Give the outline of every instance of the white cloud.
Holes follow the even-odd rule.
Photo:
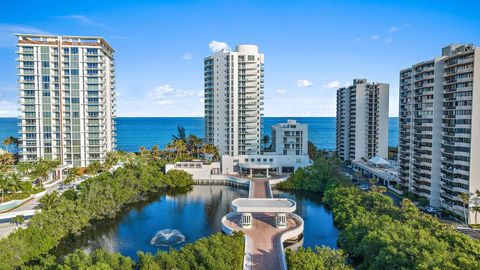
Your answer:
[[[189,60],[193,59],[193,54],[191,53],[186,53],[183,57],[184,60]]]
[[[314,84],[310,81],[305,79],[301,80],[297,80],[296,82],[296,85],[299,87],[309,87],[313,85]]]
[[[379,36],[377,35],[374,35],[370,36],[370,39],[374,40],[378,40],[379,38]]]
[[[0,117],[13,117],[17,116],[17,104],[15,103],[4,100],[0,100]]]
[[[169,84],[165,84],[154,88],[153,90],[149,92],[149,96],[153,98],[154,101],[158,104],[164,105],[168,104],[172,104],[174,103],[173,99],[175,98],[184,97],[199,97],[203,96],[203,92],[201,91],[189,91],[177,89],[172,86]]]
[[[72,20],[82,24],[94,26],[104,28],[108,28],[108,26],[104,24],[100,23],[99,23],[93,19],[87,16],[79,14],[74,14],[72,15],[60,16],[57,18],[63,19]]]
[[[400,30],[400,27],[396,26],[393,26],[389,28],[388,31],[389,32],[396,32]]]
[[[200,98],[199,101],[200,103],[204,103],[205,99],[204,98]]]
[[[157,102],[157,104],[162,105],[173,104],[173,101],[171,100],[163,99],[159,99]]]
[[[228,44],[224,42],[216,41],[214,40],[209,43],[209,47],[212,51],[213,52],[218,52],[223,50],[228,51],[230,51],[231,50],[228,45]]]
[[[408,24],[403,24],[400,26],[396,26],[398,25],[393,26],[388,29],[388,32],[396,32],[404,30],[404,29],[409,27],[412,25]]]
[[[357,43],[361,41],[361,39],[360,38],[356,38],[355,41]]]
[[[0,47],[13,47],[16,45],[17,39],[15,35],[13,35],[17,33],[40,34],[47,34],[49,33],[40,29],[25,25],[15,24],[1,24],[0,22]]]
[[[351,84],[349,82],[341,83],[341,82],[337,80],[333,80],[335,81],[328,82],[322,85],[322,87],[330,89],[335,89],[348,86]]]
[[[386,44],[389,44],[393,42],[394,41],[393,38],[387,38],[385,41]]]
[[[283,89],[277,89],[276,92],[278,95],[283,95],[287,93],[287,91]]]

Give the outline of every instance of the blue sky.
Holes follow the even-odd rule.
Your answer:
[[[480,46],[480,4],[475,1],[243,1],[89,1],[23,1],[21,5],[11,1],[2,4],[0,10],[0,117],[16,116],[17,98],[15,60],[15,33],[46,33],[50,34],[103,36],[116,50],[118,103],[117,108],[118,116],[203,116],[203,58],[211,53],[211,47],[227,46],[233,48],[238,44],[257,44],[265,55],[265,116],[335,116],[335,89],[348,83],[357,77],[390,84],[390,116],[398,116],[398,71],[417,62],[439,56],[442,47],[452,43],[473,43]]]

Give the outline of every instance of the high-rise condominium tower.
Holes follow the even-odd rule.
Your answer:
[[[115,82],[114,49],[101,37],[92,37],[33,35],[18,34],[18,48],[17,55],[21,111],[19,118],[21,127],[20,134],[21,138],[20,153],[23,161],[32,161],[40,158],[59,160],[64,164],[72,164],[76,166],[85,166],[94,161],[103,161],[107,152],[115,149],[115,122],[114,118],[115,106]]]
[[[354,79],[353,85],[341,88],[337,90],[336,135],[336,145],[337,153],[340,159],[345,161],[359,160],[363,158],[368,159],[375,156],[380,156],[384,158],[388,158],[388,123],[389,101],[389,85],[382,83],[368,83],[366,79]]]
[[[214,145],[219,149],[220,155],[227,154],[233,156],[260,153],[260,145],[261,119],[263,112],[263,91],[264,55],[258,51],[258,47],[253,45],[238,45],[235,51],[220,51],[204,59],[205,93],[205,141]]]
[[[471,194],[480,189],[480,49],[470,45],[451,45],[442,49],[442,56],[426,61],[418,63],[400,72],[400,111],[399,148],[400,180],[402,185],[411,192],[428,199],[431,205],[442,207],[460,215],[464,213],[463,202],[459,194]]]

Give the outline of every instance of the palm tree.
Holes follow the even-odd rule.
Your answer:
[[[4,174],[0,174],[0,183],[1,197],[1,201],[4,202],[4,194],[6,190],[10,187],[10,182],[9,178],[5,175]]]
[[[7,152],[10,152],[10,147],[13,143],[11,138],[13,137],[11,136],[4,138],[2,142],[3,146],[4,145]]]
[[[194,134],[190,134],[187,139],[187,147],[190,153],[190,155],[195,156],[193,157],[198,158],[199,152],[199,150],[202,145],[202,140],[195,135]]]
[[[468,225],[468,219],[467,214],[468,210],[468,206],[470,198],[469,194],[464,193],[460,193],[458,196],[462,199],[464,210],[464,215],[465,227],[469,226]]]
[[[22,183],[22,178],[20,174],[16,173],[13,173],[9,175],[10,185],[11,190],[15,193],[20,189],[21,181]]]
[[[177,127],[177,133],[176,135],[172,135],[172,138],[174,141],[179,140],[184,141],[182,142],[186,143],[186,135],[185,128],[183,126],[179,125]]]
[[[263,147],[264,150],[267,149],[267,146],[270,142],[270,137],[268,135],[264,135],[262,139]]]
[[[176,158],[178,158],[182,159],[182,154],[186,152],[187,150],[187,148],[185,142],[183,140],[177,139],[179,140],[175,140],[173,144],[174,144],[175,149],[176,153]]]
[[[478,224],[477,215],[479,212],[480,214],[480,206],[472,206],[471,209],[471,211],[475,213],[475,224]]]
[[[32,162],[22,161],[24,162],[19,162],[16,166],[17,171],[23,176],[25,176],[33,169],[34,165]]]
[[[145,156],[147,151],[146,147],[142,146],[140,148],[140,153],[143,158]]]
[[[116,152],[108,152],[106,155],[105,161],[104,162],[104,166],[108,169],[112,168],[113,166],[117,164],[118,160],[118,158]]]
[[[52,167],[53,164],[46,160],[40,160],[35,163],[35,164],[33,169],[30,175],[33,180],[35,179],[39,179],[40,181],[41,186],[48,176],[49,172],[55,167]]]
[[[471,211],[475,213],[475,224],[478,224],[477,215],[479,212],[480,214],[480,190],[476,190],[475,192],[475,196],[472,200],[473,206],[471,207]]]
[[[369,183],[372,187],[376,186],[377,182],[378,184],[378,179],[377,179],[373,177],[371,178],[369,178]]]
[[[60,200],[60,197],[57,191],[53,191],[53,192],[45,194],[40,200],[41,205],[42,203],[42,208],[43,210],[47,210],[51,209],[57,205]]]
[[[67,183],[69,183],[73,181],[76,181],[77,178],[83,175],[82,171],[77,167],[73,167],[68,170],[68,175],[64,182]]]
[[[212,155],[214,161],[219,159],[219,152],[217,147],[211,144],[205,144],[202,148],[202,150],[203,154],[207,154]]]
[[[155,161],[159,156],[159,150],[158,145],[154,145],[151,150],[152,157]]]
[[[103,169],[102,163],[101,165],[100,162],[96,161],[95,161],[91,163],[87,166],[87,172],[90,174],[96,174],[102,171]]]

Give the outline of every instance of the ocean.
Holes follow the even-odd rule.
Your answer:
[[[156,144],[162,148],[171,140],[173,134],[176,134],[177,125],[182,125],[185,129],[187,134],[191,133],[200,137],[204,137],[204,125],[202,117],[173,117],[139,118],[117,117],[117,149],[125,151],[137,151],[142,146],[149,148]],[[271,126],[277,123],[285,122],[289,119],[294,119],[301,123],[309,124],[309,138],[319,149],[334,150],[335,148],[336,126],[335,121],[335,117],[264,117],[263,126],[263,134],[271,135]],[[17,136],[18,128],[16,118],[0,118],[0,139],[10,136]],[[398,144],[398,117],[391,117],[389,120],[389,146],[396,147]]]

